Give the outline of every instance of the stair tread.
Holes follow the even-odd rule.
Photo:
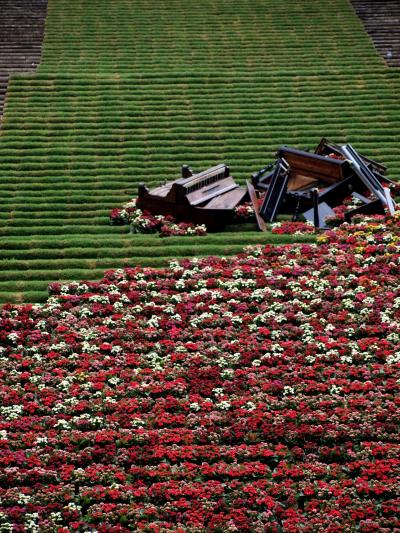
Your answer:
[[[1,45],[0,52],[0,119],[2,115],[4,106],[6,90],[8,83],[9,74],[31,72],[36,70],[41,58],[42,44],[47,8],[47,0],[20,0],[16,3],[15,0],[1,0],[0,40]]]
[[[366,31],[372,39],[376,49],[385,60],[388,66],[395,67],[400,65],[400,6],[398,2],[393,0],[381,0],[379,3],[374,0],[351,0],[352,5],[356,13],[362,22]],[[387,56],[390,51],[391,57]]]

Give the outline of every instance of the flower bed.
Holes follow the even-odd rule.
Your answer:
[[[286,221],[284,222],[276,222],[271,225],[271,229],[272,233],[279,234],[310,234],[314,233],[318,230],[313,223],[308,221],[306,222],[294,222]]]
[[[167,270],[133,268],[108,272],[102,281],[50,286],[51,296],[45,305],[4,306],[0,322],[1,370],[0,445],[2,449],[0,477],[0,524],[2,531],[37,531],[66,533],[70,531],[225,532],[395,531],[399,529],[400,413],[400,362],[399,219],[388,223],[376,217],[361,224],[328,231],[320,237],[320,244],[254,247],[233,258],[211,258],[173,262]]]
[[[170,215],[153,215],[136,207],[136,198],[125,204],[122,208],[116,208],[111,211],[109,216],[111,225],[120,225],[129,224],[131,233],[159,233],[160,237],[173,236],[197,235],[201,236],[207,234],[207,228],[204,224],[198,225],[188,222],[183,222],[179,223]],[[237,222],[255,221],[254,210],[251,203],[245,203],[236,207],[234,211],[234,220]]]
[[[196,225],[192,223],[182,222],[178,224],[172,216],[166,215],[153,215],[136,207],[136,202],[135,198],[120,208],[113,209],[110,214],[110,221],[112,225],[129,224],[131,233],[159,233],[160,237],[175,236],[197,235],[199,236],[206,235],[208,229],[203,225]]]

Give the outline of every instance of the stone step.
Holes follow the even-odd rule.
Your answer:
[[[34,72],[40,62],[47,9],[47,0],[0,0],[1,7],[0,28],[0,121],[2,117],[9,77],[9,74]]]
[[[376,49],[382,56],[389,67],[396,67],[400,66],[400,2],[397,0],[351,0],[353,8],[363,24],[366,31],[372,39]]]

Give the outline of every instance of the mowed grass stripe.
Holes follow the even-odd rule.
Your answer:
[[[29,242],[21,238],[15,242],[7,240],[8,246],[21,246],[23,250],[28,245],[34,245],[33,257],[39,256],[43,259],[16,259],[11,257],[17,250],[9,249],[10,257],[5,256],[6,249],[1,252],[2,269],[0,273],[0,302],[6,302],[12,300],[17,302],[44,301],[47,295],[47,285],[53,281],[89,280],[101,279],[105,269],[141,266],[166,267],[171,259],[181,259],[188,256],[223,255],[228,256],[242,251],[244,235],[229,234],[211,235],[202,238],[186,237],[174,240],[142,235],[138,236],[138,240],[143,240],[136,248],[134,257],[120,257],[120,253],[112,253],[121,249],[106,248],[102,240],[98,241],[99,249],[97,258],[84,259],[87,240],[75,239],[75,244],[80,243],[83,248],[69,248],[57,250],[57,246],[64,245],[58,240],[46,244],[40,239],[45,249],[37,248],[39,241]],[[297,242],[313,243],[315,239],[314,235],[298,236],[263,234],[248,232],[245,237],[248,244],[281,244]],[[66,255],[71,254],[74,258],[50,259],[45,257],[49,250]],[[68,240],[63,243],[71,246],[74,241]],[[112,246],[117,243],[112,241]]]
[[[75,176],[87,173],[88,191],[101,202],[112,194],[115,202],[122,201],[134,193],[139,182],[146,181],[151,186],[157,184],[157,180],[172,179],[177,173],[180,160],[200,165],[212,164],[215,158],[227,160],[231,165],[236,178],[242,182],[253,171],[271,158],[277,146],[292,139],[298,146],[300,139],[309,145],[316,144],[322,129],[324,134],[346,140],[357,138],[357,148],[366,150],[370,156],[385,156],[385,162],[397,170],[399,164],[397,123],[399,115],[399,104],[394,94],[390,96],[391,109],[387,111],[384,105],[388,100],[379,103],[379,113],[373,114],[369,108],[355,108],[358,94],[354,94],[354,101],[348,103],[339,120],[329,111],[314,118],[307,110],[303,111],[303,123],[299,123],[299,117],[294,121],[284,113],[285,101],[281,101],[282,122],[271,120],[266,108],[264,124],[247,122],[247,112],[234,126],[230,120],[218,119],[218,115],[210,116],[209,120],[199,119],[189,111],[181,126],[167,128],[158,124],[156,118],[145,127],[125,124],[116,133],[114,147],[97,147],[96,139],[87,135],[86,141],[93,144],[85,155],[83,148],[76,150],[78,126],[71,118],[65,145],[48,150],[47,145],[39,140],[32,149],[29,143],[15,151],[6,145],[1,149],[5,152],[1,166],[7,176],[3,183],[4,195],[11,189],[16,201],[25,178],[18,178],[18,186],[13,181],[13,174],[18,177],[18,171],[31,180],[30,174],[36,178],[36,172],[43,172],[43,167],[56,174],[62,173],[62,181],[68,176],[69,186]],[[120,180],[109,179],[110,172],[132,176],[131,185],[121,190]],[[81,209],[80,203],[87,197],[74,197],[73,189],[68,186],[70,202],[69,209],[74,210],[73,203],[78,204],[77,211]],[[46,193],[55,203],[63,189],[53,191],[45,185]],[[6,122],[4,138],[11,137],[11,132]],[[79,190],[85,192],[85,183],[80,176]],[[35,190],[40,190],[41,179],[35,179]],[[129,147],[127,137],[137,145],[133,148]],[[24,196],[30,193],[30,186],[23,189]],[[57,129],[56,123],[49,126],[51,132]],[[103,132],[102,124],[98,120],[97,127]],[[197,105],[197,101],[192,99],[192,109]],[[101,172],[107,172],[107,179],[101,176]],[[156,115],[158,120],[162,111],[158,110]],[[258,116],[258,110],[254,110],[254,116]],[[196,115],[203,116],[201,109]],[[240,107],[235,113],[241,115]],[[328,108],[338,109],[332,104]],[[311,128],[307,122],[314,123]],[[98,171],[99,176],[93,179]]]
[[[268,233],[261,234],[253,231],[245,232],[227,232],[220,234],[210,234],[204,237],[178,237],[174,239],[162,238],[155,235],[137,235],[133,242],[130,236],[122,236],[117,240],[106,236],[96,239],[88,249],[88,239],[74,238],[50,241],[44,237],[40,240],[10,239],[6,242],[1,242],[0,257],[6,259],[37,259],[41,257],[48,259],[79,258],[101,258],[106,256],[123,258],[127,256],[127,252],[133,252],[133,257],[158,256],[170,256],[176,254],[180,256],[191,255],[194,248],[214,251],[222,250],[224,246],[243,246],[244,238],[249,245],[254,245],[272,243],[276,244],[296,241],[299,239],[289,235],[280,235]]]
[[[155,234],[135,234],[132,242],[132,235],[119,235],[117,240],[114,236],[105,234],[99,237],[73,236],[60,236],[56,238],[50,238],[46,236],[35,236],[28,240],[22,237],[15,237],[2,240],[0,250],[12,250],[49,249],[86,248],[90,242],[93,249],[98,249],[104,247],[124,247],[131,249],[136,246],[141,247],[148,247],[150,241],[152,247],[166,248],[189,244],[187,242],[198,243],[211,243],[219,245],[223,245],[227,242],[236,244],[242,242],[244,237],[250,244],[254,244],[272,242],[293,242],[293,236],[264,233],[260,233],[250,229],[255,227],[251,222],[246,224],[227,226],[228,231],[217,233],[212,233],[205,236],[189,236],[172,238],[161,238]],[[245,228],[245,232],[236,230]]]
[[[154,0],[114,1],[98,0],[88,3],[81,0],[49,0],[45,42],[40,72],[64,71],[71,73],[107,72],[120,73],[152,68],[165,71],[178,67],[182,69],[203,68],[210,71],[241,66],[251,68],[309,65],[315,67],[361,64],[370,66],[383,64],[347,0],[267,0],[217,0],[200,0],[194,3],[189,0],[174,0],[164,3]]]
[[[32,259],[28,260],[16,259],[7,259],[3,261],[3,268],[0,274],[0,281],[16,279],[41,279],[57,272],[56,280],[60,270],[81,269],[89,270],[98,268],[103,269],[110,269],[115,268],[116,262],[121,266],[140,264],[157,266],[175,258],[182,258],[197,255],[205,256],[214,255],[224,255],[229,256],[241,252],[243,248],[243,242],[236,244],[227,244],[217,247],[212,245],[182,246],[174,248],[161,250],[154,249],[141,250],[135,253],[134,261],[128,257],[122,257],[110,254],[111,256],[85,259],[79,255],[75,258],[67,258],[63,257],[59,259]],[[293,242],[298,239],[292,239]]]

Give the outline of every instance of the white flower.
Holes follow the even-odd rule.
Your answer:
[[[68,430],[66,429],[71,429],[71,427],[68,421],[64,420],[65,419],[62,419],[58,420],[54,427],[58,429],[63,429]]]
[[[39,527],[38,523],[39,519],[39,514],[37,513],[25,513],[24,518],[25,528],[31,533],[35,533],[39,531]]]
[[[10,333],[7,337],[10,341],[15,343],[19,338],[19,337],[18,333],[13,332],[15,333]]]
[[[116,345],[112,347],[111,352],[111,353],[116,354],[121,353],[123,350],[121,346]]]
[[[61,513],[59,512],[54,512],[50,513],[50,515],[51,520],[55,523],[60,522],[62,522],[63,518]]]
[[[221,371],[221,377],[225,379],[229,379],[233,377],[235,372],[233,369],[229,368],[226,368]]]
[[[83,306],[79,309],[78,314],[80,318],[84,318],[92,316],[93,315],[92,311],[87,307]]]
[[[67,506],[69,510],[78,510],[78,512],[81,508],[81,506],[79,506],[73,502],[69,502]],[[75,472],[76,474],[79,470],[82,471],[83,476],[85,473],[83,469],[76,469]]]
[[[109,304],[109,299],[107,295],[93,295],[89,297],[89,301],[92,302],[96,303]]]
[[[142,428],[144,425],[144,421],[141,419],[137,417],[136,417],[132,419],[130,423],[132,427],[137,428]]]
[[[27,494],[19,493],[18,504],[23,505],[30,502],[31,498],[31,496]]]
[[[284,386],[283,393],[285,396],[289,395],[293,395],[295,392],[294,388],[290,386]]]
[[[178,290],[186,288],[185,287],[185,281],[182,279],[178,279],[180,280],[177,280],[175,284],[175,288]]]
[[[216,406],[218,409],[225,410],[229,410],[231,406],[231,403],[229,401],[225,400],[222,401],[216,404]]]
[[[153,314],[150,318],[149,320],[148,318],[147,325],[149,327],[153,327],[157,328],[159,324],[160,319],[158,316],[154,315]]]
[[[388,364],[395,364],[400,363],[400,352],[396,352],[391,355],[388,356],[386,362]]]
[[[251,246],[252,245],[244,247],[244,251],[245,251],[247,255],[255,257],[261,256],[262,254],[262,246],[259,245]]]
[[[25,406],[16,404],[17,405],[5,406],[0,407],[0,412],[4,417],[7,420],[14,420],[18,418],[23,412]]]

